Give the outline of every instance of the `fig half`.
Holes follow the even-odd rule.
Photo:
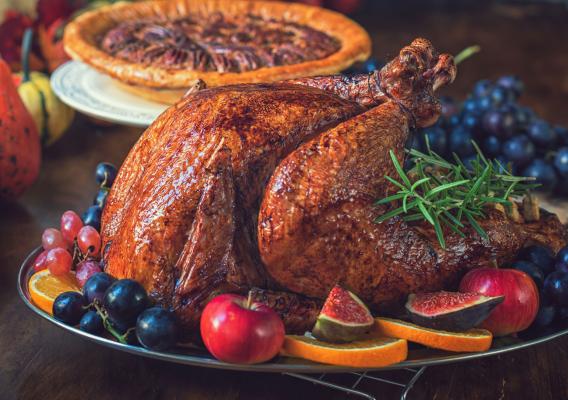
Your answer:
[[[330,292],[318,317],[315,325],[312,331],[313,336],[320,340],[329,342],[342,343],[354,341],[361,338],[370,331],[374,324],[374,320],[369,310],[363,302],[353,293],[337,284]]]
[[[494,308],[504,300],[504,296],[486,296],[475,293],[468,293],[439,291],[441,292],[413,294],[409,295],[406,305],[407,310],[413,323],[423,327],[440,330],[453,331],[464,331],[475,327],[482,323],[489,315]]]

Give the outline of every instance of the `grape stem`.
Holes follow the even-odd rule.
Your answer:
[[[114,329],[109,321],[107,313],[101,307],[96,300],[92,304],[98,313],[101,317],[103,321],[103,325],[108,332],[117,340],[122,344],[127,344],[126,338],[133,328],[130,328],[122,335]]]
[[[105,171],[104,174],[104,179],[100,186],[101,188],[105,188],[107,183],[108,177],[108,172]]]

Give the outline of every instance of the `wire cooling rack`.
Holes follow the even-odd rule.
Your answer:
[[[405,372],[407,379],[402,382],[392,379],[384,377],[384,373],[361,372],[363,373],[354,372],[346,374],[326,374],[314,375],[290,373],[282,373],[284,375],[303,380],[335,390],[340,391],[352,396],[370,400],[384,400],[376,397],[367,391],[363,391],[360,387],[364,383],[375,388],[381,385],[392,385],[400,388],[401,392],[399,400],[407,400],[409,393],[414,385],[425,371],[427,367],[422,367],[418,369],[406,368],[399,370]],[[342,379],[341,384],[337,380],[338,376],[352,378],[352,384],[345,384]],[[378,390],[373,390],[373,392],[378,392]]]

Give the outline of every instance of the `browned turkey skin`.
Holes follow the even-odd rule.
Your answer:
[[[256,286],[253,297],[271,305],[281,314],[289,332],[299,332],[311,328],[320,305],[331,287],[338,282],[350,287],[374,309],[389,309],[410,293],[451,287],[466,270],[507,260],[531,240],[558,248],[566,243],[565,232],[555,215],[546,214],[539,223],[523,224],[513,222],[496,210],[482,223],[490,238],[484,241],[472,231],[463,238],[447,232],[447,249],[440,248],[430,227],[424,224],[410,225],[397,218],[378,225],[372,221],[385,210],[373,207],[373,201],[392,191],[383,177],[394,173],[387,151],[392,149],[401,160],[410,126],[428,126],[438,118],[440,106],[432,91],[453,80],[456,70],[450,55],[437,55],[428,41],[417,39],[379,72],[353,77],[338,76],[301,79],[279,84],[239,85],[197,91],[169,109],[154,122],[129,153],[111,190],[103,216],[104,261],[107,273],[140,281],[158,302],[175,310],[187,333],[197,328],[202,309],[209,299],[222,292],[245,292]]]

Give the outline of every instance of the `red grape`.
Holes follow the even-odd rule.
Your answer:
[[[47,268],[46,262],[46,258],[49,251],[50,250],[45,250],[39,254],[34,261],[33,266],[34,271],[37,272],[43,270]]]
[[[43,231],[42,238],[42,245],[45,250],[50,250],[56,248],[67,248],[68,246],[63,237],[60,231],[54,228],[49,228]]]
[[[56,276],[63,275],[71,271],[72,263],[72,257],[70,253],[64,248],[56,248],[49,250],[49,251],[46,257],[46,265],[49,270],[51,274]]]
[[[77,236],[77,243],[79,248],[83,254],[96,257],[99,253],[101,245],[101,241],[100,236],[96,229],[91,226],[84,226],[79,232]]]
[[[73,211],[70,210],[63,213],[61,217],[61,233],[63,237],[68,243],[72,244],[77,236],[79,230],[83,227],[83,223],[80,217]]]
[[[91,260],[86,260],[79,263],[76,268],[76,278],[79,283],[80,287],[83,287],[86,281],[93,275],[102,271],[98,262]]]

